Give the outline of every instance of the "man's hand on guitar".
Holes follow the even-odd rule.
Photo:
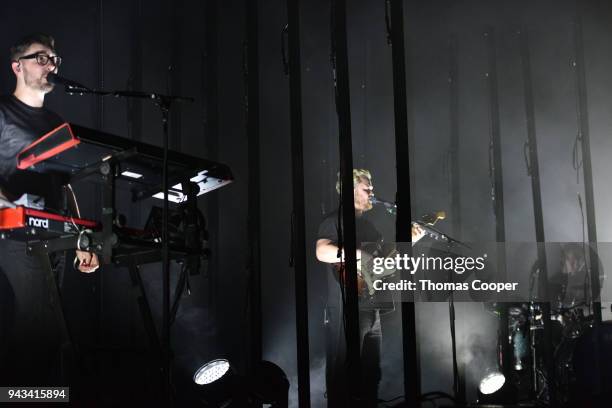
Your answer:
[[[97,254],[89,252],[77,250],[76,255],[78,262],[78,268],[80,272],[87,273],[91,273],[95,271],[99,268],[99,262]]]
[[[415,223],[412,223],[411,235],[412,239],[412,243],[414,244],[420,240],[426,233],[424,229],[419,225]]]

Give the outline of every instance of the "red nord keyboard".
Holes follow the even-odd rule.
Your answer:
[[[65,216],[55,213],[19,206],[15,208],[4,208],[0,209],[0,237],[21,240],[49,239],[68,235],[77,234],[84,229],[90,229],[95,230],[99,229],[99,223],[93,221],[72,217]]]

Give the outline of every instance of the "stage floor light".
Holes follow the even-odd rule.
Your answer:
[[[218,380],[226,374],[230,368],[229,361],[224,359],[215,359],[205,364],[198,369],[195,373],[193,379],[196,384],[201,385],[205,385],[210,384]]]
[[[493,394],[502,388],[506,380],[504,375],[499,372],[492,372],[487,375],[480,381],[479,388],[480,392],[485,395]]]
[[[198,400],[210,406],[221,407],[259,407],[263,404],[268,404],[273,408],[286,408],[288,404],[288,392],[290,384],[283,370],[274,363],[267,361],[260,361],[249,375],[240,375],[227,359],[215,359],[199,367],[193,375],[193,382],[197,390]]]

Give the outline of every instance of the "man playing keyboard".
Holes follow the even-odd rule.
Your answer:
[[[58,352],[59,332],[50,302],[46,272],[40,259],[26,255],[26,243],[0,238],[0,386],[47,386],[56,384],[59,380],[57,370],[60,365]],[[33,34],[23,38],[10,48],[10,64],[16,79],[14,94],[0,97],[0,206],[10,206],[25,193],[43,197],[45,208],[61,211],[62,203],[67,202],[62,195],[73,191],[62,187],[64,183],[59,175],[49,174],[39,174],[17,170],[17,156],[26,146],[64,122],[60,116],[44,107],[45,95],[53,90],[54,85],[48,82],[47,75],[52,72],[56,73],[62,61],[55,51],[54,38],[44,34]],[[80,271],[86,273],[94,272],[100,265],[96,254],[76,250]],[[75,196],[71,194],[70,200],[76,208]],[[57,271],[64,265],[55,265]]]

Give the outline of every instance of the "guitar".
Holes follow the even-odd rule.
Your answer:
[[[382,240],[375,243],[369,243],[360,247],[362,258],[357,261],[357,285],[359,297],[371,297],[375,294],[374,281],[394,275],[398,271],[395,269],[386,269],[380,274],[372,274],[374,258],[382,257],[384,258],[391,257],[395,257],[398,252],[394,245],[391,249],[386,248]],[[344,281],[345,264],[340,262],[333,264],[336,273],[335,275],[336,279]]]
[[[397,268],[384,268],[381,273],[373,274],[373,264],[374,258],[393,258],[399,253],[393,244],[391,248],[385,246],[381,239],[377,243],[373,244],[362,245],[360,248],[362,255],[362,259],[357,261],[357,285],[359,297],[373,297],[375,292],[374,283],[377,280],[383,280],[396,274]],[[423,236],[427,236],[435,240],[448,240],[447,236],[441,232],[433,228],[437,221],[446,219],[446,214],[443,210],[432,214],[427,214],[422,217],[420,221],[413,221],[411,225],[416,226],[423,230],[423,235],[416,240],[420,240]],[[335,278],[344,280],[344,263],[334,263],[334,268],[336,272]]]

